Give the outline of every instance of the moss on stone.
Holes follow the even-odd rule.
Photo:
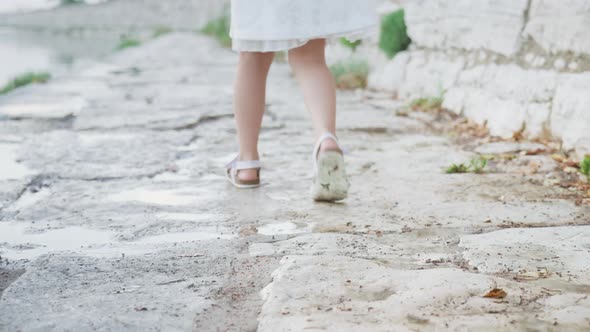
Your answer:
[[[230,47],[232,42],[229,35],[230,29],[230,14],[224,14],[218,18],[211,21],[204,26],[201,30],[201,32],[216,39],[222,46],[226,47]]]
[[[405,14],[403,9],[391,13],[382,18],[379,45],[380,49],[390,58],[392,58],[399,52],[406,50],[412,41],[407,34],[407,28],[405,22]]]
[[[28,72],[30,73],[25,73],[14,78],[3,87],[0,91],[0,95],[5,94],[14,90],[21,87],[32,84],[45,83],[51,78],[51,74],[44,72],[37,73],[33,72]]]

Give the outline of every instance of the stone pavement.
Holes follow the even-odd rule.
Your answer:
[[[394,115],[398,102],[365,92],[339,94],[340,137],[351,153],[346,156],[352,184],[351,197],[341,204],[314,204],[308,195],[312,143],[310,124],[298,90],[286,65],[277,63],[272,70],[261,144],[265,165],[262,189],[240,192],[226,183],[221,169],[236,151],[232,113],[232,84],[236,55],[195,34],[170,34],[140,47],[120,52],[100,63],[45,85],[26,87],[0,99],[0,292],[0,331],[87,331],[361,331],[524,330],[549,331],[590,330],[590,208],[568,201],[560,189],[537,184],[546,174],[542,171],[525,179],[518,172],[448,175],[442,171],[451,163],[469,160],[476,154],[452,143],[450,138],[431,134],[422,120]],[[483,298],[494,287],[507,292],[503,299]]]

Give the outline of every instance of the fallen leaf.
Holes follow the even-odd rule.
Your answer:
[[[554,154],[550,156],[552,157],[551,158],[556,161],[559,162],[563,162],[567,159],[565,157],[559,154]]]
[[[531,155],[537,155],[542,154],[547,152],[547,149],[545,148],[538,148],[536,149],[527,150],[525,153],[525,154],[530,156]]]
[[[488,298],[501,299],[505,298],[507,295],[507,293],[503,290],[498,288],[494,288],[485,295],[484,294],[484,298]]]

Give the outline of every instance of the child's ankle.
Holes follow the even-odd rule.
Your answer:
[[[244,161],[259,160],[259,156],[258,152],[247,152],[245,153],[240,153],[239,160]]]

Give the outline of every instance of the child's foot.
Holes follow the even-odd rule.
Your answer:
[[[255,188],[260,186],[260,174],[261,164],[259,160],[255,160],[243,161],[238,159],[240,158],[236,158],[226,166],[226,177],[235,187],[240,188],[246,189],[251,188]]]
[[[318,141],[314,150],[314,176],[312,184],[311,193],[314,200],[319,201],[327,201],[332,202],[341,200],[347,197],[349,185],[348,178],[346,172],[342,151],[338,144],[336,137],[329,133],[325,133]]]
[[[245,169],[247,170],[243,170],[239,171],[237,176],[240,181],[247,181],[247,182],[259,180],[258,174],[259,172],[258,170],[250,169]]]

